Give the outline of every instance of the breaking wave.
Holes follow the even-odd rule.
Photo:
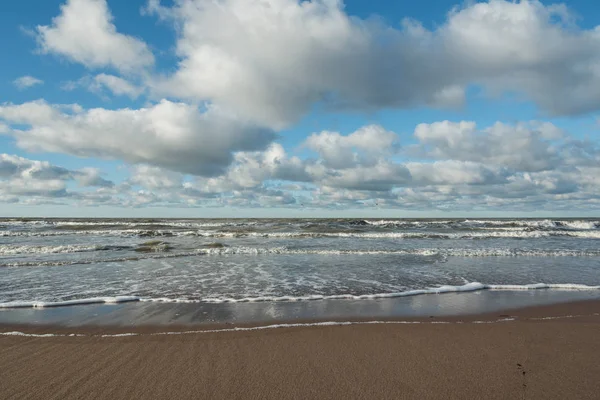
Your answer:
[[[69,265],[138,261],[146,259],[158,259],[179,258],[199,256],[256,255],[304,255],[327,256],[370,256],[374,255],[440,257],[585,257],[600,257],[600,250],[546,249],[500,248],[425,248],[390,250],[354,250],[332,249],[296,249],[283,246],[273,247],[226,246],[204,247],[191,251],[169,253],[170,247],[162,241],[153,246],[141,245],[137,247],[129,246],[62,246],[50,247],[40,246],[0,247],[0,254],[11,255],[26,253],[45,254],[115,250],[132,250],[136,255],[122,257],[62,260],[54,260],[12,261],[0,263],[0,267],[45,267]]]
[[[0,255],[36,254],[46,254],[69,253],[102,251],[121,250],[130,249],[130,246],[97,245],[70,245],[48,246],[22,245],[0,245]]]
[[[600,220],[500,219],[393,220],[387,219],[348,220],[344,219],[300,220],[123,220],[31,220],[0,220],[0,237],[45,237],[71,235],[83,235],[129,237],[158,237],[181,236],[216,237],[270,237],[293,238],[333,237],[378,238],[435,238],[444,239],[513,237],[518,238],[534,238],[552,236],[571,236],[585,238],[600,238]]]
[[[0,309],[23,308],[45,308],[97,304],[115,304],[129,302],[195,303],[207,303],[211,304],[261,302],[293,302],[327,300],[368,300],[438,294],[468,292],[487,290],[500,291],[547,290],[576,291],[595,291],[600,290],[600,286],[592,286],[568,283],[541,283],[521,285],[503,284],[485,284],[477,282],[473,282],[459,286],[447,285],[438,287],[386,293],[363,294],[359,295],[351,294],[319,295],[321,294],[298,296],[267,296],[234,298],[224,297],[193,299],[167,298],[145,298],[137,296],[125,296],[103,297],[76,299],[61,301],[16,301],[0,303]]]
[[[290,249],[286,247],[262,248],[242,247],[225,247],[205,249],[200,250],[197,252],[212,255],[243,254],[253,255],[264,254],[324,255],[401,255],[434,256],[438,255],[462,257],[527,257],[596,256],[600,256],[600,250],[581,250],[559,249],[526,249],[504,248],[486,248],[482,249],[466,248],[434,249],[430,248],[395,250],[344,250],[322,249]]]

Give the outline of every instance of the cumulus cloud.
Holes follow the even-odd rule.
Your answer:
[[[233,162],[225,174],[210,178],[196,180],[190,187],[202,193],[221,193],[239,191],[247,194],[249,190],[264,190],[266,181],[284,181],[309,184],[329,188],[371,191],[388,191],[397,186],[408,183],[411,179],[409,170],[404,165],[394,162],[389,159],[397,150],[397,135],[378,126],[371,125],[363,127],[348,135],[327,131],[312,135],[301,146],[317,152],[317,157],[302,159],[288,154],[280,144],[275,143],[265,150],[256,152],[239,152],[235,154]]]
[[[64,82],[61,86],[62,90],[71,91],[80,88],[84,89],[104,97],[107,93],[117,96],[126,96],[133,100],[138,98],[144,91],[144,88],[138,86],[120,77],[113,75],[101,73],[95,76],[85,76],[77,80]]]
[[[169,171],[160,168],[147,165],[137,165],[132,168],[130,181],[128,182],[133,185],[138,185],[151,190],[160,189],[165,189],[182,188],[182,174]]]
[[[72,171],[71,173],[73,177],[78,183],[80,186],[89,187],[111,188],[115,186],[113,182],[102,177],[99,169],[90,167],[86,167],[78,171]]]
[[[199,178],[185,186],[191,194],[194,190],[196,195],[216,194],[230,192],[248,193],[248,190],[256,190],[264,187],[264,181],[277,180],[299,182],[309,182],[313,179],[306,170],[305,162],[294,156],[290,157],[279,143],[273,143],[265,151],[245,152],[239,152],[235,154],[233,162],[224,174],[210,178]]]
[[[31,160],[18,156],[6,154],[0,154],[0,177],[10,177],[19,176],[23,178],[30,178],[40,180],[60,180],[69,179],[71,172],[64,168],[52,165],[50,163],[41,161]]]
[[[0,156],[0,195],[7,201],[19,196],[68,199],[78,204],[141,207],[174,205],[178,207],[227,206],[236,207],[303,207],[334,208],[361,207],[456,210],[487,210],[497,208],[520,211],[565,208],[567,204],[588,209],[595,207],[593,200],[600,187],[600,153],[597,146],[588,146],[585,152],[580,152],[584,142],[573,139],[552,125],[532,122],[514,125],[498,124],[478,129],[474,123],[466,121],[453,123],[442,122],[416,126],[415,137],[420,143],[401,151],[411,153],[417,150],[431,159],[407,162],[401,161],[396,135],[380,127],[366,126],[348,134],[327,131],[310,136],[301,147],[312,150],[315,155],[303,159],[288,153],[279,143],[272,143],[263,150],[233,151],[230,162],[223,164],[218,173],[211,176],[186,177],[186,172],[166,166],[136,164],[129,166],[130,176],[117,185],[103,178],[97,169],[89,168],[74,171],[46,163],[8,155]],[[56,112],[70,117],[90,113],[72,105],[43,112],[27,112],[35,125],[44,122]],[[69,181],[77,182],[80,187],[96,188],[92,192],[67,190]],[[351,152],[345,163],[336,163],[340,154],[348,154],[349,148]],[[482,147],[463,147],[470,143],[483,143]],[[531,153],[531,148],[540,148],[540,153]],[[151,151],[144,147],[137,151]],[[514,138],[510,132],[519,132]]]
[[[317,152],[323,161],[325,165],[335,168],[345,168],[360,163],[375,163],[378,158],[394,153],[398,146],[397,142],[398,138],[394,132],[387,131],[381,125],[370,125],[361,128],[349,135],[343,136],[336,132],[324,131],[320,133],[309,136],[304,143],[305,146]]]
[[[388,191],[397,186],[402,186],[409,183],[412,178],[409,170],[403,165],[390,162],[380,162],[372,166],[358,166],[351,168],[340,170],[327,171],[320,179],[321,184],[327,187],[370,191]]]
[[[419,144],[403,149],[405,154],[417,155],[422,161],[400,162],[398,149],[388,143],[397,144],[397,136],[391,132],[367,126],[347,135],[328,131],[311,135],[302,146],[315,152],[316,156],[303,159],[292,157],[278,144],[273,144],[266,151],[237,153],[234,161],[225,174],[213,178],[199,179],[187,185],[189,195],[200,198],[210,193],[218,195],[225,199],[221,204],[252,206],[273,181],[290,181],[291,185],[279,184],[279,190],[296,199],[295,206],[335,208],[372,206],[382,208],[461,210],[484,210],[499,207],[516,210],[539,210],[568,202],[584,205],[586,199],[591,199],[599,188],[600,152],[588,143],[586,153],[581,153],[583,143],[571,137],[553,125],[534,121],[512,125],[498,123],[478,130],[473,122],[466,121],[454,123],[444,121],[427,125],[419,125],[414,131]],[[380,142],[370,136],[368,141],[356,140],[366,132],[386,132]],[[365,149],[372,151],[371,157],[356,156]]]
[[[146,44],[141,40],[118,32],[116,27],[113,23],[113,17],[105,0],[68,0],[61,8],[61,13],[52,20],[52,25],[37,26],[37,38],[40,48],[43,53],[60,55],[68,59],[82,64],[90,68],[111,67],[123,71],[132,72],[140,68],[148,67],[154,63],[154,57]]]
[[[492,167],[481,164],[468,161],[447,160],[445,161],[438,161],[431,163],[408,163],[407,167],[413,179],[413,182],[422,185],[434,185],[439,184],[450,185],[467,184],[472,185],[497,184],[507,182],[508,172],[502,169]]]
[[[33,160],[9,154],[0,154],[0,197],[8,199],[18,199],[18,196],[28,196],[54,198],[71,196],[75,193],[67,191],[67,182],[76,181],[80,187],[110,187],[115,186],[112,182],[102,178],[99,170],[92,168],[85,168],[81,170],[71,170],[58,166],[53,165],[46,161]]]
[[[600,32],[598,28],[587,30],[579,29],[574,23],[575,19],[564,4],[547,6],[536,0],[513,2],[501,0],[491,0],[486,3],[476,3],[450,14],[448,22],[440,31],[450,51],[466,65],[472,65],[465,73],[474,74],[475,80],[484,83],[494,91],[511,90],[523,93],[536,102],[549,113],[562,115],[583,113],[597,109],[600,105],[600,94],[592,88],[600,83],[600,56],[596,50],[600,42]]]
[[[143,91],[143,89],[136,86],[124,79],[113,75],[103,74],[98,74],[93,78],[93,82],[89,88],[93,91],[100,91],[107,89],[115,95],[118,96],[127,96],[133,99],[137,98]]]
[[[86,109],[78,105],[53,105],[41,100],[27,103],[0,105],[0,133],[13,136],[21,149],[121,160],[129,164],[130,176],[118,185],[103,178],[98,170],[90,168],[76,171],[12,157],[0,159],[0,198],[9,201],[25,194],[75,198],[86,204],[109,204],[133,207],[172,204],[191,206],[214,204],[254,207],[261,205],[283,207],[304,204],[319,207],[342,207],[370,204],[380,207],[429,208],[465,210],[484,208],[542,209],[547,203],[555,206],[600,204],[593,200],[600,188],[600,147],[595,139],[574,139],[553,124],[540,122],[502,123],[481,127],[470,121],[443,121],[419,124],[413,132],[417,144],[400,146],[399,136],[379,125],[368,125],[348,134],[327,130],[310,134],[298,149],[311,155],[301,159],[276,142],[277,131],[289,127],[317,105],[326,111],[343,109],[363,112],[421,106],[455,108],[465,104],[467,87],[479,86],[486,95],[516,94],[518,99],[534,101],[544,114],[575,115],[600,110],[600,28],[580,29],[566,5],[544,5],[538,0],[469,2],[448,12],[447,19],[431,30],[409,18],[392,27],[375,18],[365,20],[348,15],[341,0],[175,0],[165,5],[158,0],[149,0],[146,10],[175,27],[177,66],[158,74],[151,71],[155,58],[144,41],[118,32],[105,0],[67,0],[50,24],[37,27],[36,34],[41,52],[61,56],[92,69],[111,68],[119,74],[98,71],[67,84],[67,88],[81,87],[98,94],[151,99],[144,108]],[[74,193],[66,189],[69,181],[90,189]]]
[[[31,151],[44,151],[64,153],[85,157],[97,157],[123,160],[133,164],[144,163],[190,174],[210,176],[222,173],[233,160],[233,153],[237,151],[254,151],[264,149],[276,137],[273,132],[255,126],[212,106],[203,111],[197,106],[165,100],[146,108],[109,110],[101,108],[85,110],[78,105],[62,106],[51,105],[42,100],[18,105],[0,105],[0,119],[9,124],[25,125],[25,128],[13,128],[10,133],[16,138],[18,147]]]
[[[562,132],[555,125],[548,123],[520,123],[513,126],[498,122],[492,126],[479,131],[475,123],[467,121],[455,122],[443,121],[430,124],[420,124],[416,127],[414,135],[421,143],[415,149],[420,152],[435,159],[450,159],[483,163],[511,168],[520,171],[527,171],[532,172],[553,169],[563,162],[562,156],[554,142],[562,137]]]
[[[19,90],[23,90],[34,86],[44,84],[43,80],[41,80],[32,76],[22,76],[13,81],[13,83]]]
[[[193,99],[208,100],[228,107],[244,116],[277,129],[289,125],[306,113],[314,102],[366,110],[424,105],[454,107],[464,103],[466,86],[473,84],[481,85],[491,92],[514,91],[536,102],[548,113],[564,115],[588,112],[600,108],[600,93],[593,88],[600,86],[600,56],[597,50],[600,40],[598,29],[578,29],[565,6],[544,5],[536,0],[515,2],[500,0],[467,4],[450,12],[446,21],[433,31],[425,28],[416,20],[404,20],[398,28],[372,20],[363,20],[346,14],[341,1],[251,0],[177,0],[172,8],[161,6],[158,1],[151,1],[149,9],[178,26],[177,53],[181,59],[177,72],[154,81],[154,89],[159,93]]]

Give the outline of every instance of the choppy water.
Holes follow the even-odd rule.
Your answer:
[[[533,290],[540,289],[600,291],[600,219],[554,220],[515,219],[511,220],[354,220],[339,219],[253,220],[210,220],[0,219],[0,308],[66,305],[95,302],[148,301],[181,302],[302,301],[325,299],[368,299],[453,291],[490,290]]]

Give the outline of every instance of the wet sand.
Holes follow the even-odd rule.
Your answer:
[[[363,324],[340,326],[321,326],[167,335],[160,333],[187,330],[182,326],[113,327],[17,326],[0,324],[0,332],[57,333],[78,332],[82,337],[40,337],[0,336],[0,397],[4,399],[68,399],[72,398],[147,399],[248,398],[252,399],[373,398],[463,399],[476,398],[499,399],[596,399],[600,390],[600,342],[600,300],[530,308],[470,317],[426,318],[408,320],[410,324]],[[102,337],[98,334],[136,332],[138,336]],[[227,325],[212,328],[232,328]]]
[[[0,309],[0,325],[9,324],[49,325],[75,327],[90,326],[118,326],[135,328],[142,326],[188,326],[215,325],[228,323],[243,324],[274,324],[282,321],[291,322],[318,320],[411,319],[431,316],[443,318],[458,316],[487,314],[504,310],[589,300],[600,300],[600,291],[556,290],[495,291],[487,290],[470,292],[435,294],[372,300],[334,300],[224,303],[220,304],[192,303],[129,302],[118,304],[96,304],[61,307]]]

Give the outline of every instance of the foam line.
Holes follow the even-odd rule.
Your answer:
[[[19,308],[46,308],[70,306],[80,305],[101,304],[114,304],[139,301],[141,299],[136,296],[117,296],[115,297],[102,297],[79,299],[52,302],[44,301],[16,301],[0,303],[0,309]]]
[[[40,301],[16,301],[0,303],[0,309],[15,308],[40,308],[95,304],[101,303],[110,304],[139,301],[146,302],[185,303],[210,303],[214,304],[229,303],[262,302],[290,302],[324,300],[366,300],[415,296],[419,295],[453,293],[470,292],[483,290],[504,291],[537,290],[543,289],[560,290],[574,290],[583,291],[600,290],[600,286],[593,286],[569,283],[560,283],[554,284],[540,283],[523,285],[501,284],[485,284],[477,282],[472,282],[460,286],[446,285],[434,288],[412,290],[401,292],[382,293],[358,295],[349,294],[327,295],[287,296],[262,296],[258,297],[232,298],[176,299],[166,298],[143,298],[136,296],[99,297],[54,302]]]
[[[460,324],[491,324],[517,321],[517,318],[510,317],[493,320],[457,321],[413,321],[409,320],[391,321],[383,321],[379,320],[369,321],[331,321],[308,323],[289,323],[275,324],[251,327],[239,327],[216,329],[181,331],[173,331],[150,333],[147,334],[132,332],[113,334],[91,335],[71,333],[67,334],[52,333],[44,334],[31,334],[18,331],[6,332],[0,332],[0,336],[11,336],[34,337],[46,338],[55,337],[87,337],[116,338],[142,336],[190,335],[191,334],[201,334],[235,332],[259,331],[286,328],[321,327],[347,326],[354,325],[407,325]],[[547,320],[566,319],[590,316],[599,316],[600,314],[595,313],[588,315],[568,315],[552,317],[532,318],[526,320]]]

